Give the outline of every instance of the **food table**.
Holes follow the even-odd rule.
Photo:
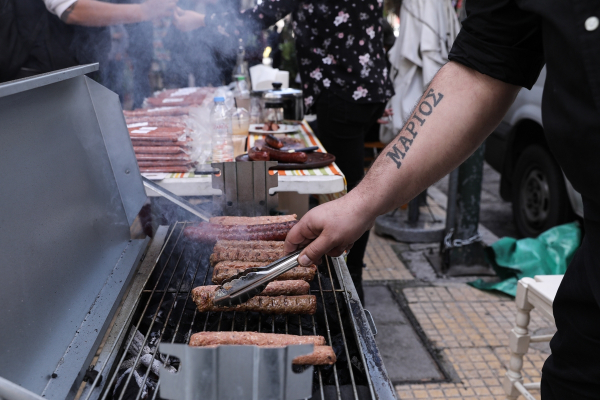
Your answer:
[[[278,174],[278,187],[271,189],[271,193],[278,193],[280,208],[296,213],[300,218],[308,209],[308,197],[311,193],[320,195],[322,201],[338,197],[345,193],[346,185],[344,176],[335,163],[326,167],[301,170],[284,170],[270,171],[271,174]],[[201,196],[220,195],[220,190],[213,189],[211,175],[197,175],[193,172],[188,173],[147,173],[143,175],[170,191],[180,196]],[[321,153],[326,151],[306,121],[300,124],[298,133],[287,135],[290,137],[299,139],[307,146],[318,146]],[[248,146],[252,146],[255,140],[259,139],[263,136],[250,134]],[[153,191],[146,189],[147,194],[150,198],[160,196]]]

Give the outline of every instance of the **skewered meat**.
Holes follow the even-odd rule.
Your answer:
[[[308,283],[302,280],[290,280],[286,281],[280,281],[270,282],[260,295],[261,296],[280,296],[285,295],[289,296],[309,294],[310,288]],[[201,286],[193,289],[193,296],[199,296],[201,292],[214,293],[219,286],[217,285],[209,285],[207,286]]]
[[[193,226],[186,227],[183,234],[189,239],[201,242],[215,242],[218,240],[274,240],[283,241],[291,228],[295,225],[297,221],[290,221],[288,222],[258,225],[225,225],[206,223],[203,222]]]
[[[321,346],[325,345],[325,338],[322,336],[301,336],[284,334],[249,332],[199,332],[192,335],[188,345],[195,346],[228,345],[246,345],[269,346],[277,347],[298,344],[313,344],[316,346]]]
[[[254,311],[269,314],[315,314],[317,306],[316,301],[316,296],[312,295],[288,296],[256,296],[239,305],[228,307],[217,306],[213,304],[214,292],[200,291],[192,291],[192,297],[200,312],[217,311]]]
[[[213,283],[220,284],[241,272],[242,272],[249,268],[259,267],[268,265],[268,262],[262,262],[227,261],[223,261],[216,264],[214,267],[212,278]],[[302,280],[308,282],[313,281],[316,271],[316,267],[315,265],[307,267],[295,267],[276,278],[277,281],[294,280]]]
[[[270,216],[246,217],[226,216],[214,217],[210,218],[209,222],[214,224],[227,225],[259,225],[268,224],[289,222],[296,221],[297,214],[291,214],[293,215]]]
[[[210,257],[211,265],[214,265],[221,261],[244,261],[267,262],[272,262],[284,257],[287,253],[282,249],[258,249],[236,248],[230,248],[220,251],[213,251]]]

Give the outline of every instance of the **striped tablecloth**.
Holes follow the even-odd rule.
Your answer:
[[[322,203],[340,197],[346,193],[346,182],[343,174],[335,163],[326,167],[310,169],[294,170],[286,170],[270,171],[271,174],[277,174],[281,177],[305,176],[307,180],[309,176],[331,176],[339,176],[343,178],[344,186],[344,190],[338,193],[324,194],[319,194],[319,198]],[[150,179],[159,180],[175,187],[181,186],[176,183],[181,181],[181,183],[195,181],[199,178],[209,179],[209,176],[194,174],[194,171],[189,173],[185,173],[143,174]],[[299,125],[299,133],[287,134],[291,137],[301,140],[305,147],[318,146],[321,153],[326,151],[306,121]],[[257,134],[250,134],[248,140],[248,146],[253,146],[255,141],[263,138],[263,135]],[[185,179],[187,178],[197,178],[195,179]]]

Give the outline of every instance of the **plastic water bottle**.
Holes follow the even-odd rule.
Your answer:
[[[230,162],[234,161],[234,155],[232,133],[231,117],[226,108],[223,97],[214,97],[214,106],[211,115],[212,145],[212,162]]]

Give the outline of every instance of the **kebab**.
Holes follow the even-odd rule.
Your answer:
[[[314,344],[313,353],[297,357],[293,360],[293,364],[302,365],[330,365],[336,363],[336,356],[331,346],[326,346],[324,336],[301,336],[285,334],[250,332],[199,332],[191,336],[189,343],[190,346],[201,347],[214,347],[220,345],[254,345],[264,347],[282,347],[290,345],[307,344]]]

